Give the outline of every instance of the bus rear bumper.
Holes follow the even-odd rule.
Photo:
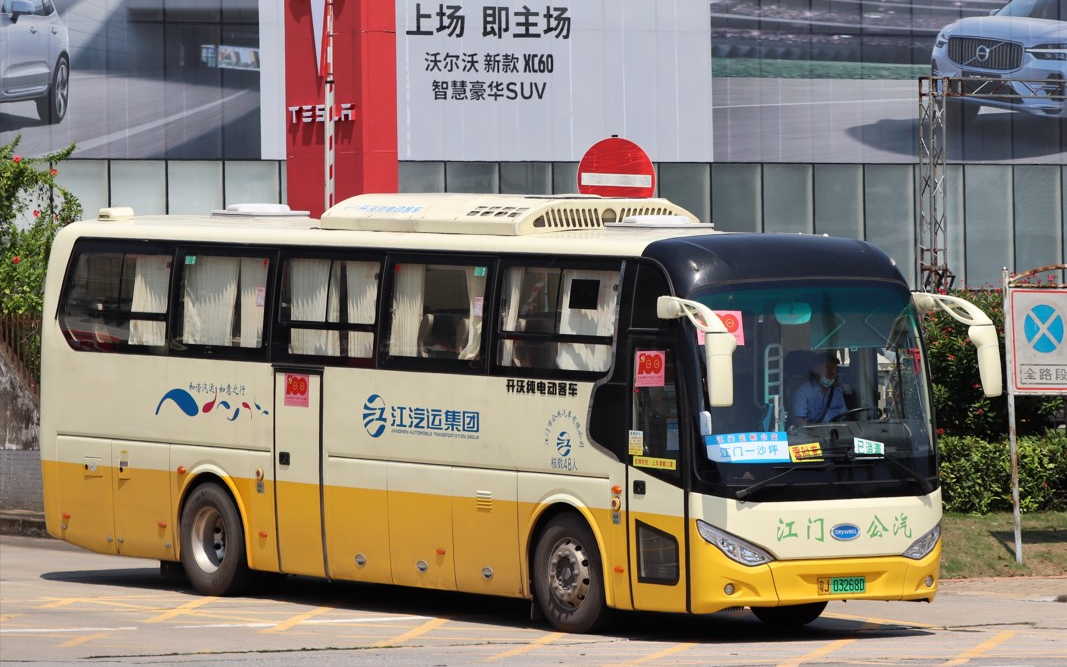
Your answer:
[[[775,561],[763,566],[745,567],[723,558],[724,562],[693,563],[692,613],[710,613],[728,608],[751,606],[769,607],[842,600],[932,601],[936,595],[939,576],[941,545],[940,540],[933,551],[920,561],[901,556],[813,559],[790,561]],[[863,592],[833,593],[829,589],[833,579],[849,579],[863,577]]]

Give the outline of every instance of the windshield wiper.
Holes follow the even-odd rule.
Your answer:
[[[735,498],[743,501],[751,495],[759,490],[799,469],[816,470],[826,470],[829,464],[823,463],[822,465],[812,466],[800,464],[792,465],[776,475],[756,482],[745,488],[735,492]]]
[[[917,484],[924,495],[933,492],[933,486],[927,478],[892,457],[880,455],[856,454],[852,449],[842,451],[836,452],[824,452],[824,455],[835,461],[844,460],[850,462],[860,460],[884,461],[889,464],[891,470],[904,474],[903,478],[907,481],[911,481]]]

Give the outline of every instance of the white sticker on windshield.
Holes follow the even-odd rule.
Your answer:
[[[883,442],[872,441],[857,437],[854,440],[854,450],[856,454],[874,456],[885,456],[885,446]]]
[[[788,436],[785,431],[778,432],[756,432],[721,434],[705,436],[705,443],[709,460],[721,463],[772,463],[789,461]]]

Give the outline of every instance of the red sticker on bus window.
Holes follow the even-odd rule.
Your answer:
[[[654,351],[646,350],[636,352],[636,365],[634,387],[663,387],[665,383],[665,351]]]
[[[303,407],[305,408],[309,406],[309,376],[304,374],[287,374],[285,378],[285,390],[284,405],[288,407]]]
[[[727,331],[735,337],[738,346],[744,346],[744,332],[742,324],[742,311],[722,311],[716,310],[715,313],[723,323]],[[705,345],[705,334],[702,330],[697,329],[698,345]]]

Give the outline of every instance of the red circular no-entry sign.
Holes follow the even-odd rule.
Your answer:
[[[588,149],[580,162],[577,177],[578,193],[623,198],[648,198],[654,195],[656,181],[655,172],[651,161],[645,152],[634,142],[618,137],[612,137],[598,142]]]

